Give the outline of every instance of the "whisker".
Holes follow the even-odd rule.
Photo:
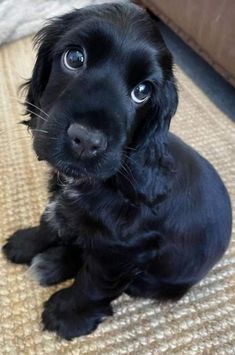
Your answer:
[[[136,189],[134,185],[130,179],[129,178],[129,177],[124,174],[121,170],[123,167],[124,169],[123,165],[122,165],[118,172],[130,183],[135,193],[136,193]]]
[[[27,108],[26,107],[26,112],[30,113],[40,118],[46,122],[51,116],[42,109],[34,104],[33,104],[26,100],[24,100],[24,103],[19,101],[20,100],[16,97],[8,95],[8,97],[13,99],[17,101],[19,104],[24,105],[22,104],[26,103],[32,106],[33,107],[34,107],[41,111],[41,113],[45,114],[47,117],[47,119],[38,114]],[[59,127],[63,128],[63,127],[54,117],[54,120],[57,124]]]
[[[136,162],[131,156],[127,155],[124,151],[123,153],[123,157],[127,159],[128,160],[129,160],[135,164],[136,166]]]
[[[44,114],[49,117],[49,115],[43,110],[39,107],[34,104],[33,104],[30,102],[24,99],[23,98],[24,102],[21,102],[19,98],[17,97],[11,96],[13,95],[8,95],[9,98],[16,100],[19,104],[24,105],[22,104],[26,103],[32,106],[33,107],[34,107],[39,110]]]
[[[123,162],[122,167],[126,169],[125,170],[129,176],[130,173],[132,180],[133,178],[133,182],[136,182],[135,178],[131,169],[125,162]]]
[[[49,114],[47,113],[39,107],[33,104],[26,100],[23,101],[28,104],[33,107],[34,107],[39,110],[48,117],[49,117]]]
[[[52,137],[48,137],[49,139],[54,140],[60,140],[60,138]]]
[[[136,151],[138,150],[135,148],[129,147],[124,148],[126,149]]]
[[[134,183],[137,183],[132,171],[130,167],[128,166],[130,165],[126,165],[128,164],[124,162],[123,165],[123,167],[124,165],[127,170],[128,168],[129,173],[130,173]]]
[[[14,137],[14,143],[15,141],[24,140],[26,138],[33,138],[32,133],[31,131],[26,132],[25,128],[19,129],[12,129],[8,128],[10,129],[0,130],[0,135],[6,133],[6,132],[19,133],[23,133],[23,132],[27,133],[22,136],[15,139]],[[42,130],[37,129],[33,129],[31,130],[37,132],[42,133],[49,134],[49,132]],[[48,136],[48,139],[53,140],[60,140],[60,138]],[[6,136],[6,139],[8,139],[8,136]]]
[[[48,134],[48,131],[37,129],[32,129],[33,132],[38,132]]]
[[[129,175],[127,168],[124,165],[124,161],[121,166],[121,167],[118,172],[130,183],[135,193],[136,193],[136,188],[132,181],[131,180],[128,175]],[[108,158],[106,154],[104,152],[103,159],[107,161],[108,161]],[[128,166],[127,166],[129,169],[131,174],[134,181],[135,183],[136,181],[134,177],[132,172]],[[122,168],[126,173],[125,175],[123,171],[122,172]]]
[[[32,131],[42,133],[49,134],[49,132],[44,130],[36,129],[32,129]],[[48,136],[48,139],[55,140],[60,140],[60,138]]]
[[[36,116],[46,122],[48,120],[44,118],[38,114],[37,114],[34,112],[28,109],[26,109],[26,112],[30,113]]]

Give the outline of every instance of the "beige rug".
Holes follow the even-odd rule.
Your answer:
[[[59,339],[53,334],[41,331],[40,318],[43,302],[59,287],[43,288],[30,278],[26,267],[10,264],[0,254],[0,354],[24,355],[65,354],[134,354],[138,355],[163,354],[235,354],[235,244],[233,240],[227,254],[202,282],[191,290],[189,294],[176,304],[171,303],[163,305],[151,300],[133,300],[125,295],[114,302],[115,316],[102,324],[92,335],[67,342]],[[45,166],[37,161],[31,149],[31,139],[23,127],[16,125],[19,120],[22,109],[15,100],[18,84],[31,73],[33,61],[31,39],[27,38],[1,48],[0,53],[0,212],[1,219],[0,228],[1,244],[16,229],[36,224],[46,202],[45,178],[46,170]],[[217,109],[182,71],[176,68],[180,91],[180,106],[172,127],[180,136],[195,147],[215,165],[227,185],[232,199],[235,200],[235,125]]]

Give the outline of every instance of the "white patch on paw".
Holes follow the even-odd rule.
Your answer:
[[[45,272],[46,270],[46,265],[48,262],[49,261],[45,258],[44,258],[43,254],[39,254],[33,258],[31,265],[29,268],[29,271],[32,277],[40,284],[46,284]]]

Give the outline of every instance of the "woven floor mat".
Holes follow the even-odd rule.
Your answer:
[[[178,303],[161,304],[150,300],[134,300],[126,296],[121,297],[113,303],[115,315],[106,321],[91,335],[68,342],[60,339],[51,333],[43,332],[40,325],[40,318],[43,302],[60,287],[41,288],[30,276],[26,267],[10,264],[0,254],[0,354],[15,354],[19,355],[34,354],[136,354],[140,355],[155,354],[235,354],[235,244],[233,240],[226,255],[202,282],[196,286]],[[30,37],[15,43],[2,47],[0,51],[0,167],[0,214],[1,218],[0,231],[0,244],[13,232],[19,228],[32,226],[37,223],[46,203],[46,192],[45,185],[47,170],[43,163],[37,161],[31,149],[31,139],[24,127],[16,124],[21,118],[22,107],[17,103],[17,88],[22,79],[29,77],[34,62]],[[234,202],[235,198],[234,178],[235,174],[235,125],[220,111],[214,106],[204,94],[183,72],[176,68],[176,74],[179,82],[180,96],[180,105],[176,116],[173,121],[172,129],[213,163],[221,175]]]

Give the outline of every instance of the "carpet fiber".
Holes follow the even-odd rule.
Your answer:
[[[38,354],[76,354],[136,354],[140,355],[155,354],[234,354],[235,344],[235,244],[233,240],[226,255],[201,283],[197,285],[178,303],[161,304],[151,300],[134,300],[124,295],[113,303],[115,316],[107,320],[91,335],[68,342],[60,339],[52,333],[42,332],[40,324],[40,316],[43,302],[57,289],[64,286],[42,288],[31,278],[26,267],[14,265],[8,262],[0,254],[0,354]],[[34,62],[30,37],[16,42],[2,47],[0,51],[0,71],[1,75],[0,98],[0,211],[1,218],[0,231],[1,244],[13,232],[19,228],[32,226],[37,223],[46,203],[47,198],[45,184],[47,172],[46,166],[36,160],[31,148],[31,139],[25,128],[16,124],[21,118],[22,107],[17,103],[17,88],[22,79],[29,77]],[[235,126],[200,90],[183,72],[176,68],[176,74],[179,82],[180,98],[180,105],[176,116],[173,120],[172,129],[213,163],[221,175],[230,193],[231,198],[235,200],[234,178],[235,172]]]

